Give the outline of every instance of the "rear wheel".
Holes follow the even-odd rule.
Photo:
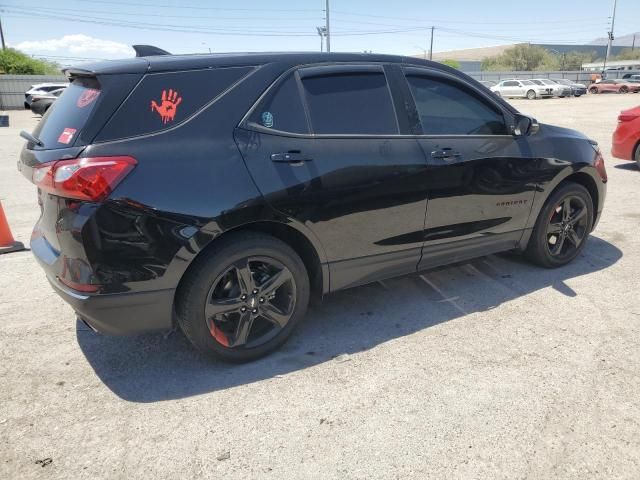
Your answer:
[[[529,100],[533,100],[536,99],[537,96],[535,91],[533,90],[529,90],[526,95]]]
[[[568,182],[557,189],[549,198],[542,209],[539,215],[526,251],[526,257],[538,265],[548,268],[555,268],[565,265],[570,262],[580,253],[584,246],[591,229],[594,216],[592,199],[588,191],[582,186],[572,182]]]
[[[623,85],[623,86],[620,87],[619,92],[620,93],[628,93],[629,90],[628,87]]]
[[[309,280],[304,264],[294,250],[284,243],[270,236],[254,233],[232,234],[217,245],[215,250],[201,259],[188,271],[177,295],[176,311],[179,324],[186,336],[198,350],[209,356],[227,361],[242,362],[254,360],[275,350],[285,342],[302,319],[306,311],[309,298]]]
[[[593,94],[597,94],[598,92],[598,88],[596,87],[591,87],[589,90],[590,93]]]
[[[640,145],[639,143],[636,147],[634,157],[637,164],[640,170]]]

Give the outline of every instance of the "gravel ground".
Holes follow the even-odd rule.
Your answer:
[[[600,142],[606,155],[610,181],[606,210],[583,255],[566,268],[547,272],[510,255],[490,256],[465,264],[336,293],[310,312],[304,325],[281,352],[241,367],[209,362],[194,353],[180,333],[114,338],[97,336],[75,321],[72,310],[55,295],[29,252],[0,255],[0,478],[87,478],[332,478],[633,479],[640,478],[640,285],[639,274],[640,176],[635,164],[609,158],[610,139],[620,110],[640,104],[640,94],[513,102],[523,111],[547,122],[578,129]],[[38,213],[34,189],[16,170],[15,164],[22,142],[17,135],[21,128],[32,129],[37,120],[28,112],[11,112],[11,128],[0,128],[0,194],[15,237],[26,243]]]

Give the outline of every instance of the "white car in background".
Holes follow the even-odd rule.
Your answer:
[[[537,84],[542,86],[546,86],[553,89],[553,95],[562,98],[571,96],[572,92],[570,86],[562,85],[550,79],[540,78],[538,79],[531,79],[531,81]]]
[[[47,95],[54,91],[65,88],[70,84],[66,82],[52,82],[50,83],[44,83],[32,85],[29,90],[25,91],[25,97],[24,106],[26,109],[30,109],[33,96]]]
[[[527,98],[531,100],[544,97],[550,97],[554,96],[552,87],[549,86],[539,85],[529,80],[507,79],[490,88],[496,95],[508,98]]]

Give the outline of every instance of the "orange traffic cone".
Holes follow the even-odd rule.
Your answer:
[[[11,233],[4,211],[2,207],[2,203],[0,201],[0,254],[24,250],[24,245],[20,242],[15,241]]]

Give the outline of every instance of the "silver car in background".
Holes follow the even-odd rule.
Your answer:
[[[539,85],[529,80],[509,79],[502,81],[490,89],[497,95],[507,98],[527,98],[531,100],[544,97],[550,97],[554,96],[552,87]]]
[[[542,79],[531,79],[531,81],[539,85],[551,88],[553,95],[561,98],[568,97],[572,96],[571,88],[568,86],[559,84],[553,80],[541,78]]]

